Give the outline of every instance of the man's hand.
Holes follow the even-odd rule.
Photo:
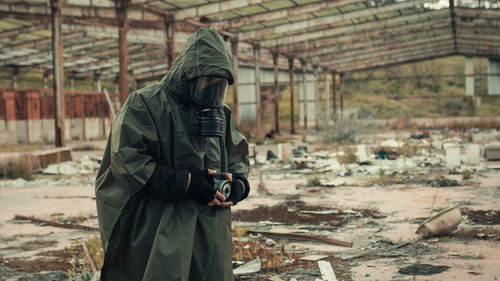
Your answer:
[[[223,207],[227,207],[226,201],[225,203],[224,201],[226,200],[225,196],[218,191],[216,191],[215,195],[216,195],[214,199],[210,202],[209,201],[208,206],[215,206],[215,205]],[[209,175],[213,175],[217,173],[217,171],[209,169],[208,168],[208,173]],[[227,173],[225,175],[227,180],[232,181],[231,175]]]
[[[191,178],[189,186],[187,192],[187,196],[192,198],[201,203],[210,205],[213,201],[216,205],[217,202],[221,203],[216,199],[216,196],[220,198],[220,194],[223,198],[224,196],[215,190],[214,186],[210,183],[208,175],[215,172],[209,169],[208,171],[204,170],[200,171],[195,171],[191,172]]]
[[[227,202],[223,202],[222,201],[221,206],[226,207],[233,206],[237,204],[241,199],[242,195],[244,194],[245,186],[243,182],[241,180],[235,179],[232,183],[232,189],[229,198],[227,198]]]

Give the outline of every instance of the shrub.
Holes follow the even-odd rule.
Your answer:
[[[368,120],[374,116],[371,110],[364,108],[360,108],[350,113],[346,116],[342,118],[338,117],[333,117],[333,124],[325,128],[322,134],[323,143],[327,144],[338,143],[344,143],[353,142],[357,134],[368,127]]]
[[[3,177],[13,179],[18,178],[22,178],[28,180],[32,179],[33,159],[29,156],[14,156],[7,158],[6,162],[0,163],[0,173]]]

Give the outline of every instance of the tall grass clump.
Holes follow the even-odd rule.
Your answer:
[[[336,116],[332,118],[333,120],[332,125],[327,126],[322,133],[322,140],[324,144],[334,144],[336,143],[341,144],[350,143],[354,141],[357,134],[361,132],[365,129],[369,127],[369,120],[374,117],[372,111],[368,109],[364,108],[360,108],[353,111],[342,117]]]
[[[0,162],[0,178],[7,178],[11,179],[22,178],[26,180],[31,180],[32,178],[33,161],[31,157],[27,156],[19,156],[15,157],[14,156],[7,158],[4,162]]]

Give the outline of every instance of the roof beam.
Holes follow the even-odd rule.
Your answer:
[[[390,57],[399,54],[417,52],[424,49],[443,47],[450,44],[452,38],[450,34],[434,38],[431,39],[427,38],[413,42],[408,42],[392,49],[386,48],[365,49],[361,49],[343,52],[341,55],[337,54],[331,54],[318,57],[320,61],[332,61],[338,64],[349,64],[355,61],[384,57]]]
[[[293,23],[289,24],[285,24],[253,31],[242,32],[238,34],[239,40],[262,40],[267,36],[271,36],[277,34],[294,32],[295,31],[302,31],[306,32],[310,29],[319,26],[329,26],[333,29],[335,23],[344,21],[353,20],[362,17],[373,16],[379,13],[383,13],[415,7],[428,1],[429,0],[417,0],[413,1],[406,1],[394,4],[389,4],[373,8],[369,8],[346,13],[342,14],[319,17]]]
[[[345,49],[353,49],[357,45],[361,45],[369,47],[381,44],[388,45],[391,43],[396,44],[409,38],[418,37],[414,35],[422,33],[428,33],[445,32],[449,33],[449,26],[434,28],[434,22],[427,22],[425,23],[419,24],[410,28],[406,27],[399,27],[395,29],[377,30],[349,35],[345,35],[325,40],[318,40],[306,48],[284,48],[282,52],[288,54],[297,56],[308,57],[313,56],[327,52],[333,52]]]
[[[403,43],[390,45],[391,44],[384,43],[373,46],[365,45],[355,46],[351,49],[347,49],[339,52],[322,53],[315,56],[307,57],[311,59],[319,58],[320,61],[324,59],[331,59],[333,58],[341,60],[346,60],[350,58],[362,57],[366,56],[368,57],[379,52],[389,54],[394,51],[397,51],[408,47],[417,46],[423,47],[430,46],[435,43],[440,43],[444,41],[449,42],[451,38],[452,38],[450,34],[443,34],[439,36],[422,37],[418,38],[413,38],[406,41],[400,41]]]
[[[117,27],[116,13],[114,7],[104,8],[106,7],[84,6],[64,6],[61,12],[64,22],[68,22],[77,19],[97,25],[99,24]],[[50,7],[47,5],[36,5],[35,3],[25,4],[17,2],[5,3],[0,2],[0,16],[7,18],[14,18],[26,20],[46,20],[50,19]],[[130,18],[129,25],[132,28],[148,28],[161,29],[163,28],[162,19],[160,15],[138,8],[140,9],[131,9],[128,13],[128,17]]]
[[[411,56],[406,53],[386,59],[378,58],[374,58],[368,61],[360,61],[346,65],[339,65],[323,63],[321,66],[328,67],[328,69],[338,72],[352,72],[365,70],[374,69],[382,67],[386,67],[408,63],[444,57],[454,55],[456,54],[452,47],[448,46],[441,49],[436,49],[422,50],[417,53],[413,53]]]
[[[268,2],[275,1],[273,0],[232,0],[228,1],[225,1],[209,3],[191,7],[177,10],[175,11],[174,18],[175,21],[182,21],[188,19],[196,19],[202,16],[206,16],[212,14],[217,14],[222,12],[226,12],[249,6],[257,5]]]
[[[458,50],[458,48],[456,36],[457,31],[456,24],[456,20],[455,7],[454,0],[449,0],[449,9],[451,21],[451,27],[453,38],[454,38],[453,41],[455,52],[459,51]]]
[[[270,47],[276,47],[285,48],[313,40],[330,38],[344,34],[359,33],[385,28],[392,26],[405,25],[409,22],[417,20],[418,21],[428,21],[436,19],[449,18],[449,13],[445,10],[435,10],[437,11],[422,12],[380,20],[372,21],[360,24],[356,24],[332,28],[328,26],[321,30],[310,32],[304,32],[300,34],[287,35],[280,38],[264,40],[260,41],[261,46]]]
[[[308,4],[273,10],[272,11],[255,14],[248,16],[244,16],[233,19],[211,23],[211,26],[217,29],[227,30],[257,23],[261,23],[267,21],[280,19],[284,19],[295,16],[321,11],[326,9],[330,9],[352,4],[362,3],[366,0],[341,0],[337,1],[328,1],[316,2]]]
[[[31,60],[35,60],[40,61],[40,60],[47,61],[51,61],[52,57],[50,49],[45,51],[39,52],[34,54],[23,56],[17,56],[6,60],[0,61],[0,66],[11,65],[17,65],[15,64],[23,65],[23,62]],[[114,42],[114,39],[103,40],[93,41],[78,45],[74,46],[65,46],[63,52],[68,58],[72,52],[80,51],[89,48],[93,48],[99,46],[105,45],[109,43]]]

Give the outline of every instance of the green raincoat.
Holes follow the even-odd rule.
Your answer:
[[[111,131],[96,182],[96,198],[101,236],[105,252],[105,257],[100,280],[124,281],[129,280],[175,280],[218,281],[233,280],[232,265],[231,208],[210,207],[186,197],[188,171],[211,169],[247,178],[249,172],[248,143],[239,130],[227,106],[219,112],[225,116],[223,138],[198,136],[192,125],[196,113],[189,105],[189,81],[200,76],[215,75],[227,78],[231,85],[233,81],[232,66],[229,53],[221,36],[213,29],[202,28],[193,34],[168,73],[159,84],[150,85],[131,94],[113,122]]]

